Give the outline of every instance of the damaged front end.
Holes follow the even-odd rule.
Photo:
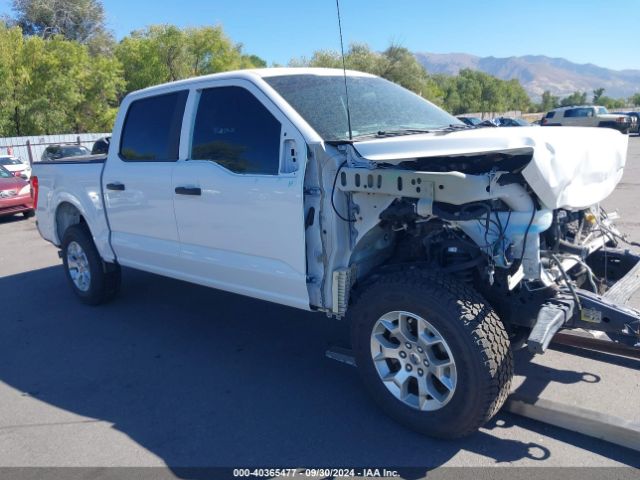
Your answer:
[[[346,205],[353,218],[354,246],[348,270],[360,279],[376,270],[406,266],[437,269],[467,283],[483,294],[499,313],[514,338],[525,338],[531,351],[542,353],[558,329],[579,328],[605,332],[611,339],[631,345],[640,344],[640,312],[625,306],[630,296],[640,285],[640,257],[618,247],[625,239],[598,203],[609,195],[621,179],[627,143],[618,132],[590,132],[590,139],[577,129],[548,129],[542,134],[539,129],[516,129],[519,133],[493,133],[489,140],[483,131],[459,132],[443,138],[425,136],[362,142],[340,146],[347,160],[336,172],[336,188],[346,194]]]

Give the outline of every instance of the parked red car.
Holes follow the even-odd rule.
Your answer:
[[[5,168],[0,165],[0,216],[11,215],[21,213],[26,217],[31,217],[35,214],[34,205],[30,183],[19,177],[15,176]]]

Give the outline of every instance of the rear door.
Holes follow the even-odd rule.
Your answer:
[[[301,308],[309,308],[306,275],[303,201],[303,185],[306,145],[302,136],[289,121],[254,84],[245,80],[226,80],[211,83],[192,91],[189,110],[190,125],[182,131],[191,140],[183,143],[182,161],[177,162],[173,177],[174,201],[185,279],[230,291]]]
[[[561,114],[563,115],[562,124],[564,126],[578,126],[579,124],[578,118],[579,110],[578,108],[571,108],[566,110]]]
[[[565,111],[565,120],[564,125],[579,126],[585,127],[594,126],[594,109],[591,107],[577,107]]]
[[[179,267],[179,245],[173,205],[172,173],[179,156],[180,135],[188,90],[183,90],[137,98],[122,108],[127,110],[126,117],[118,120],[113,139],[115,145],[110,150],[103,175],[102,184],[111,232],[111,244],[121,264],[172,276]]]

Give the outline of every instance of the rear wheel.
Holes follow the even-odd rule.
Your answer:
[[[513,360],[506,331],[494,311],[477,293],[446,277],[436,276],[417,271],[406,271],[382,277],[359,293],[350,310],[352,325],[352,342],[358,367],[366,387],[379,406],[390,416],[408,427],[431,436],[443,438],[454,438],[471,434],[492,417],[500,408],[508,395],[513,367]]]
[[[31,218],[35,216],[35,211],[33,210],[30,210],[23,212],[23,216],[26,218]]]
[[[112,264],[104,264],[87,229],[81,225],[73,225],[66,230],[62,243],[62,257],[66,276],[74,292],[82,302],[91,305],[97,305],[111,300],[119,290],[121,274],[119,266]]]

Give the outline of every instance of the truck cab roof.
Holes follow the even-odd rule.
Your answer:
[[[134,96],[141,94],[153,93],[164,90],[171,90],[183,88],[205,81],[213,80],[236,79],[245,79],[251,81],[258,79],[281,76],[298,75],[337,76],[343,76],[345,72],[341,69],[327,68],[299,67],[280,67],[276,68],[267,68],[238,70],[218,73],[196,77],[162,84],[135,91],[130,94]],[[352,70],[346,70],[346,75],[352,77],[367,77],[374,78],[375,75],[363,72]]]

